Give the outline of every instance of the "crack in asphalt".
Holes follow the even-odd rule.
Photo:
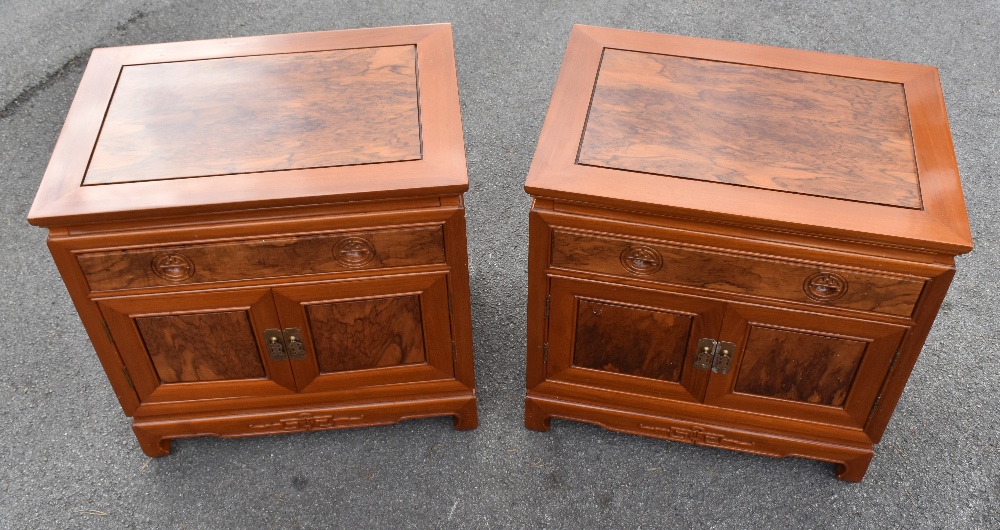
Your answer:
[[[0,119],[4,119],[14,114],[38,94],[72,71],[77,67],[85,64],[84,59],[88,57],[94,48],[101,47],[106,40],[107,36],[93,46],[72,57],[55,70],[49,73],[39,81],[23,90],[3,106],[0,110]],[[146,17],[147,13],[140,10],[132,14],[129,18],[115,26],[116,31],[124,32],[137,22]]]

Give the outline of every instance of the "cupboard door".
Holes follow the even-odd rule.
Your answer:
[[[301,335],[302,358],[290,361],[301,392],[318,392],[431,380],[450,379],[454,377],[448,297],[446,275],[438,273],[331,282],[273,288],[274,297],[287,338],[290,329]]]
[[[597,282],[552,277],[550,292],[547,379],[683,401],[701,401],[710,372],[694,368],[699,339],[719,334],[725,303],[676,294]]]
[[[270,290],[254,290],[138,296],[104,299],[97,302],[141,401],[145,403],[288,394],[294,391],[295,385],[289,362],[272,358],[264,338],[265,330],[280,327]]]
[[[705,400],[706,404],[765,414],[860,428],[865,424],[906,328],[890,324],[734,303],[729,303],[719,340],[731,342],[736,346],[728,374],[712,374]]]

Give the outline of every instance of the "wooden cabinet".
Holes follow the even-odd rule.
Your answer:
[[[863,477],[954,274],[954,255],[971,250],[971,239],[936,71],[929,67],[681,37],[577,26],[573,32],[525,188],[531,195],[526,426],[547,431],[551,417],[591,422],[619,431],[774,456],[803,456],[837,463],[839,478],[856,481]]]
[[[477,425],[463,198],[467,183],[450,26],[435,25],[286,35],[94,50],[28,220],[50,229],[49,246],[107,374],[146,455],[167,455],[172,438],[203,435],[240,436],[383,424],[424,416],[454,416],[456,428],[469,429]]]

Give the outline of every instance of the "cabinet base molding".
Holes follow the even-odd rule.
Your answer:
[[[205,436],[231,438],[272,434],[304,432],[394,424],[404,420],[430,417],[453,416],[455,430],[474,430],[478,424],[477,401],[475,396],[464,395],[449,398],[425,399],[391,403],[360,406],[292,409],[215,416],[139,418],[132,419],[132,428],[144,453],[152,458],[170,454],[171,439]]]
[[[858,482],[864,477],[874,453],[872,444],[845,445],[793,438],[765,432],[755,432],[638,413],[630,411],[530,395],[525,399],[525,425],[529,430],[549,431],[551,418],[555,418],[590,423],[613,431],[704,446],[715,447],[773,457],[799,457],[829,462],[836,464],[836,475],[841,481]]]

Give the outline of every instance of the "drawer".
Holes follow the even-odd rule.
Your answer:
[[[140,288],[340,272],[354,270],[437,264],[445,263],[443,227],[437,226],[401,229],[362,231],[288,237],[269,237],[219,243],[138,248],[98,252],[81,253],[77,259],[92,291]]]
[[[925,284],[924,280],[910,276],[897,276],[738,254],[678,246],[665,243],[627,239],[556,229],[552,233],[551,266],[566,269],[635,278],[712,290],[910,317]]]

